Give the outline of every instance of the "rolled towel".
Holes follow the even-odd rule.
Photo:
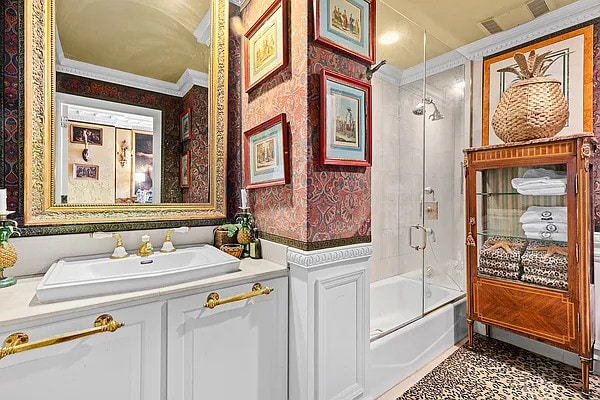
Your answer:
[[[480,266],[478,269],[479,274],[492,276],[497,277],[514,280],[518,280],[519,278],[519,272],[500,270],[495,269],[491,268],[484,268]]]
[[[563,280],[567,280],[568,276],[568,273],[566,269],[564,271],[560,270],[540,267],[523,266],[523,273],[525,274],[536,275],[540,277],[545,277],[555,279]]]
[[[503,237],[501,236],[492,236],[485,241],[480,251],[480,257],[508,262],[514,262],[518,263],[526,245],[526,241],[521,239]]]
[[[553,233],[567,233],[567,224],[560,222],[531,222],[522,224],[522,227],[525,232],[536,232],[545,231]]]
[[[566,178],[559,179],[539,178],[528,179],[526,178],[513,178],[511,182],[512,187],[516,189],[542,188],[561,187],[566,186]]]
[[[479,266],[483,268],[490,269],[501,270],[513,272],[519,272],[520,268],[520,264],[517,262],[508,262],[500,260],[489,259],[484,257],[480,257],[479,262]]]
[[[518,188],[517,191],[519,194],[526,195],[532,195],[543,196],[562,195],[566,194],[566,184],[561,186],[550,187],[536,188]]]
[[[530,206],[525,213],[523,213],[519,220],[521,223],[538,222],[558,222],[567,223],[567,207],[550,207]]]
[[[568,267],[568,249],[566,244],[545,241],[532,240],[528,244],[526,249],[521,258],[521,263],[523,267],[527,266],[532,267],[543,267],[547,269],[566,271]]]
[[[544,231],[532,232],[525,231],[525,235],[528,239],[549,240],[563,242],[567,242],[567,233],[553,233]]]
[[[520,279],[525,282],[533,283],[539,285],[547,287],[559,289],[564,290],[568,290],[568,283],[566,280],[556,279],[545,277],[540,276],[532,274],[523,274]]]

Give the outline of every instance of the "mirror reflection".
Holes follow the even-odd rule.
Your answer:
[[[208,89],[210,57],[211,0],[180,0],[176,2],[157,0],[56,0],[56,73],[54,167],[54,204],[123,204],[208,203],[210,199],[210,171]],[[180,173],[180,160],[186,153],[191,160],[189,184],[182,184]]]

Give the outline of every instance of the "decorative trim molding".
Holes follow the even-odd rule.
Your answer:
[[[374,76],[374,78],[378,78],[384,81],[392,84],[396,86],[401,86],[402,82],[403,71],[389,64],[384,64]]]
[[[56,32],[55,50],[56,54],[56,62],[55,71],[59,72],[122,85],[178,97],[183,97],[195,85],[204,87],[208,87],[209,76],[205,73],[190,69],[186,69],[176,84],[164,81],[91,64],[70,59],[65,57],[57,30]]]
[[[292,265],[296,267],[307,269],[319,268],[323,266],[346,261],[358,262],[368,260],[372,253],[372,244],[357,244],[348,246],[331,249],[319,250],[310,252],[293,248],[288,248],[287,255],[288,265]]]
[[[194,32],[194,36],[196,37],[198,42],[202,43],[208,46],[210,45],[211,19],[211,10],[210,8],[203,17]]]
[[[324,241],[314,242],[306,242],[264,232],[260,232],[260,237],[276,243],[306,251],[311,251],[329,248],[332,248],[344,246],[361,243],[371,243],[371,235],[353,237],[349,238],[333,239]]]
[[[425,67],[427,76],[441,72],[465,63],[470,60],[481,60],[483,57],[501,52],[550,34],[596,19],[600,17],[600,3],[596,0],[579,0],[573,3],[543,15],[531,21],[508,30],[489,36],[427,61]],[[402,85],[423,78],[423,62],[405,70],[402,73]]]

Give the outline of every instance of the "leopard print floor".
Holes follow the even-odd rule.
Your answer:
[[[397,400],[448,400],[452,399],[469,400],[473,399],[532,400],[600,399],[600,376],[590,375],[590,395],[583,394],[580,389],[580,370],[500,341],[475,334],[473,348],[465,344],[403,394]]]

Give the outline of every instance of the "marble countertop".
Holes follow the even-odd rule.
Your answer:
[[[240,266],[240,270],[235,272],[180,284],[139,291],[42,304],[38,302],[36,295],[36,289],[43,276],[19,279],[16,285],[0,289],[0,328],[11,325],[27,323],[44,318],[61,316],[99,308],[117,308],[125,303],[138,304],[146,302],[163,300],[184,295],[188,292],[206,291],[235,285],[250,281],[270,279],[287,276],[287,267],[270,261],[264,260],[242,259]]]

